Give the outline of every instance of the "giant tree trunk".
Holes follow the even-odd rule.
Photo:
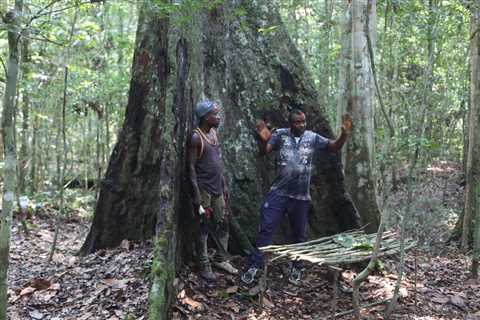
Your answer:
[[[350,32],[345,36],[342,51],[342,56],[340,79],[345,82],[339,85],[341,89],[339,100],[339,114],[347,111],[352,116],[354,124],[352,134],[346,146],[345,167],[346,184],[349,191],[364,223],[368,224],[367,230],[374,233],[378,227],[380,215],[376,197],[376,189],[374,176],[373,163],[374,134],[373,129],[373,113],[374,95],[373,78],[370,65],[367,32],[370,39],[370,44],[374,47],[375,31],[375,0],[357,0],[347,7],[347,18],[345,31]]]
[[[277,128],[287,126],[288,107],[298,107],[306,111],[308,128],[331,138],[335,136],[326,119],[325,105],[321,105],[311,77],[302,61],[301,56],[288,34],[276,8],[271,1],[241,1],[227,0],[223,5],[212,10],[204,17],[202,31],[202,94],[219,102],[223,111],[223,125],[220,129],[222,153],[231,195],[231,209],[246,232],[252,237],[258,232],[258,211],[262,196],[267,192],[272,182],[274,170],[272,157],[259,156],[253,130],[256,118],[264,117]],[[330,234],[359,226],[358,215],[344,187],[344,181],[339,156],[335,154],[323,154],[318,158],[312,180],[312,201],[309,227],[311,236]],[[237,16],[239,11],[245,11],[244,15]]]
[[[9,265],[9,254],[11,230],[12,216],[15,197],[16,179],[16,149],[14,135],[15,126],[14,119],[19,63],[19,41],[20,37],[19,28],[19,22],[22,14],[23,0],[15,0],[15,9],[6,13],[4,18],[8,31],[8,36],[9,54],[6,73],[6,84],[3,102],[2,122],[1,124],[4,153],[3,184],[3,197],[0,227],[0,320],[8,319],[7,314],[8,297],[7,290],[8,286],[7,279],[7,273]]]
[[[158,214],[164,214],[160,206],[162,185],[160,179],[162,161],[164,157],[164,135],[168,134],[164,128],[166,121],[165,112],[168,69],[167,58],[167,41],[168,19],[160,13],[153,1],[143,1],[141,7],[137,31],[128,104],[124,124],[110,158],[106,175],[102,184],[95,211],[93,223],[81,251],[84,255],[100,248],[113,247],[117,245],[124,239],[139,240],[149,238],[153,235]]]
[[[176,97],[184,102],[175,104],[173,115],[163,107],[159,110],[150,103],[159,93],[147,90],[159,80],[161,70],[150,55],[160,49],[151,40],[162,35],[157,24],[147,24],[144,12],[140,17],[129,102],[124,127],[112,155],[96,209],[93,225],[82,250],[85,254],[99,248],[117,245],[123,238],[144,239],[152,235],[159,201],[158,193],[176,191],[177,186],[184,183],[182,152],[185,142],[178,137],[186,134],[191,123],[191,105],[203,96],[219,101],[223,111],[223,126],[221,130],[222,152],[231,195],[231,208],[244,230],[252,237],[257,233],[258,209],[262,195],[266,193],[273,179],[273,158],[260,158],[252,129],[256,118],[267,117],[275,127],[286,126],[287,106],[303,108],[307,114],[310,128],[333,139],[334,134],[326,120],[324,106],[320,105],[314,86],[297,50],[290,39],[277,11],[268,0],[257,4],[248,1],[230,1],[201,15],[199,31],[202,35],[198,48],[188,55],[177,55],[177,59],[191,59],[191,70],[200,75],[190,75],[190,81],[177,73]],[[310,225],[312,235],[330,234],[359,226],[358,215],[344,188],[340,160],[337,154],[324,154],[318,159],[312,181],[312,211]],[[177,207],[178,193],[173,197],[169,192],[160,205],[183,216],[190,209],[186,200]],[[167,139],[168,126],[174,118],[176,124],[172,136],[177,138],[174,154],[171,144],[162,144],[162,139]],[[159,189],[159,180],[168,179],[175,188]],[[183,224],[179,226],[182,235],[190,230]],[[271,26],[276,27],[270,32],[260,31]],[[232,238],[242,238],[235,231]],[[182,200],[187,189],[183,184]],[[198,82],[192,81],[192,77],[200,78]],[[186,80],[190,84],[181,89]],[[244,9],[247,14],[238,16]],[[178,73],[181,67],[177,62]]]

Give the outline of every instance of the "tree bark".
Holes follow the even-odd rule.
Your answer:
[[[346,111],[352,116],[354,124],[351,137],[347,143],[345,154],[345,172],[347,188],[352,195],[354,203],[360,214],[363,223],[368,224],[366,231],[375,232],[379,226],[380,214],[376,197],[376,188],[374,176],[374,159],[373,155],[374,141],[373,122],[374,98],[373,79],[369,57],[367,33],[373,48],[375,43],[375,0],[356,0],[347,9],[347,16],[345,28],[351,39],[344,38],[342,53],[342,57],[348,60],[340,63],[341,69],[339,79],[346,82],[339,85],[341,89],[338,106],[340,114]],[[347,26],[350,19],[351,27]]]
[[[7,65],[6,84],[3,102],[2,122],[1,126],[4,151],[3,197],[0,228],[0,320],[4,320],[8,319],[7,314],[8,296],[7,292],[8,286],[8,280],[7,275],[9,264],[9,254],[11,231],[12,215],[15,198],[16,178],[16,149],[14,137],[15,124],[14,119],[19,65],[19,46],[20,36],[18,24],[22,13],[23,5],[23,0],[16,0],[14,10],[9,11],[5,14],[4,21],[8,28],[8,35],[9,55]]]
[[[167,59],[167,44],[168,18],[159,13],[154,1],[146,1],[142,3],[137,30],[129,96],[124,124],[110,158],[107,171],[101,187],[94,215],[94,219],[89,233],[80,253],[85,254],[103,248],[117,246],[123,239],[140,240],[150,238],[154,233],[154,228],[160,208],[160,192],[162,187],[160,179],[162,159],[164,150],[163,135],[166,134],[164,126],[167,121],[165,115],[168,68]]]
[[[471,20],[470,61],[470,70],[471,74],[470,83],[470,104],[468,150],[466,168],[466,194],[463,225],[462,242],[462,247],[465,252],[470,248],[470,236],[472,229],[474,230],[472,266],[471,271],[474,278],[478,277],[478,266],[480,258],[480,223],[478,223],[480,216],[479,204],[480,175],[479,167],[480,163],[480,115],[479,111],[480,93],[480,79],[479,56],[480,52],[479,48],[480,42],[478,32],[480,8],[472,8]],[[474,229],[472,226],[471,218],[475,218]]]
[[[251,2],[230,0],[207,13],[202,27],[203,33],[201,46],[203,54],[202,69],[202,95],[221,103],[223,115],[223,126],[219,130],[222,143],[222,152],[231,195],[231,208],[246,233],[253,239],[258,230],[258,224],[251,221],[258,221],[258,210],[261,198],[268,190],[273,179],[274,168],[272,158],[259,156],[253,130],[256,118],[264,118],[277,128],[288,126],[286,119],[289,108],[301,108],[306,112],[308,128],[330,138],[335,137],[326,119],[326,106],[321,104],[312,79],[305,66],[299,52],[290,38],[275,6],[268,1]],[[344,181],[339,156],[335,154],[323,154],[316,160],[316,168],[312,177],[312,196],[310,222],[310,235],[315,236],[334,233],[359,226],[358,215],[344,187]],[[237,11],[245,11],[244,15],[238,17]]]
[[[28,152],[29,121],[30,97],[29,99],[30,93],[24,88],[22,96],[22,127],[21,142],[19,158],[19,167],[18,169],[19,173],[18,190],[21,196],[26,193],[27,185],[26,180],[27,176],[29,159]],[[24,79],[28,79],[30,72],[30,66],[29,41],[23,38],[22,45],[21,56],[22,56],[21,60],[22,76]]]

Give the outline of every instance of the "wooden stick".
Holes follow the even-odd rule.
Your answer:
[[[262,309],[263,309],[264,305],[264,298],[266,290],[267,284],[267,277],[269,260],[267,255],[265,255],[264,258],[264,268],[262,276],[260,280],[260,290],[259,303]]]
[[[338,294],[338,275],[343,270],[339,268],[334,266],[328,266],[328,269],[333,272],[333,278],[332,287],[333,291],[332,308],[332,320],[336,319],[337,304]]]

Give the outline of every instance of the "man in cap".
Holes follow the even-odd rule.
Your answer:
[[[228,197],[227,187],[223,173],[223,165],[220,157],[219,142],[216,130],[220,124],[219,109],[213,101],[205,100],[196,105],[195,111],[198,121],[198,126],[191,135],[189,146],[189,161],[190,179],[192,187],[192,198],[197,224],[197,255],[200,263],[201,275],[206,281],[213,281],[216,277],[212,270],[207,251],[208,231],[218,246],[213,265],[235,275],[239,271],[229,263],[227,250],[229,234],[228,225],[228,212],[226,208],[225,201]]]
[[[285,213],[288,213],[292,236],[292,242],[296,243],[305,241],[306,228],[310,201],[310,181],[314,154],[320,151],[325,151],[335,152],[341,149],[351,131],[352,123],[350,116],[342,115],[341,135],[335,140],[330,140],[314,132],[306,130],[306,118],[304,112],[298,109],[294,109],[290,113],[288,119],[290,128],[277,129],[272,135],[262,120],[257,123],[257,130],[260,140],[260,148],[262,153],[269,153],[274,150],[278,152],[277,157],[277,176],[262,203],[260,214],[260,228],[256,242],[256,248],[250,257],[250,263],[247,271],[243,273],[241,278],[243,282],[248,284],[253,282],[258,270],[263,264],[263,256],[258,248],[272,244],[272,235]],[[289,280],[297,284],[301,280],[302,272],[301,262],[297,261],[291,265]]]

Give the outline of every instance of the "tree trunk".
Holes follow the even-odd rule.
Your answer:
[[[479,47],[479,38],[477,30],[478,28],[479,8],[472,8],[471,22],[470,59],[470,70],[471,74],[470,83],[470,106],[468,138],[468,147],[466,167],[466,177],[465,204],[462,233],[462,250],[468,251],[470,244],[470,238],[472,231],[472,220],[475,216],[476,201],[478,203],[478,189],[480,185],[480,174],[478,170],[480,163],[479,159],[480,155],[480,145],[479,106],[480,99],[479,76],[479,56],[480,52]],[[480,256],[477,250],[474,254],[473,263],[478,265],[478,260]],[[476,223],[475,231],[480,224]],[[477,216],[480,214],[477,211]]]
[[[0,320],[7,320],[7,314],[8,296],[7,294],[8,282],[7,274],[9,263],[9,255],[12,215],[15,198],[16,178],[16,148],[14,138],[15,124],[13,118],[14,118],[19,64],[19,39],[20,37],[18,24],[22,13],[23,4],[23,0],[15,0],[15,9],[10,11],[5,15],[4,20],[8,28],[8,34],[9,56],[7,64],[6,83],[3,105],[2,122],[2,135],[4,151],[3,199],[2,206],[0,230]]]
[[[175,272],[176,261],[181,262],[181,252],[177,252],[178,247],[180,251],[185,247],[185,243],[181,244],[181,240],[193,235],[189,232],[193,218],[188,197],[186,151],[186,144],[193,121],[193,111],[192,90],[190,76],[190,63],[191,49],[186,39],[180,37],[177,41],[175,54],[176,68],[175,94],[173,98],[173,105],[171,111],[166,113],[166,118],[174,117],[164,126],[169,133],[164,135],[164,157],[162,161],[161,182],[165,186],[161,191],[161,207],[166,213],[162,216],[157,218],[157,231],[154,263],[152,269],[153,281],[149,299],[149,320],[169,319],[167,309],[173,296],[171,286]],[[181,230],[181,236],[177,247],[177,228]],[[174,137],[174,144],[170,142],[170,137]],[[165,232],[157,232],[164,228]]]
[[[39,132],[40,123],[40,119],[36,113],[33,116],[32,132],[31,153],[31,159],[30,157],[31,164],[29,174],[29,189],[28,189],[30,193],[36,193],[38,186],[38,177],[37,166],[39,162],[37,152],[37,143]]]
[[[160,76],[158,72],[163,69],[155,65],[151,58],[160,42],[153,35],[160,37],[165,31],[159,32],[157,24],[147,25],[145,13],[140,17],[129,102],[124,126],[112,155],[98,201],[91,230],[82,249],[83,253],[119,244],[122,239],[145,239],[153,234],[159,200],[157,194],[163,191],[156,186],[160,180],[171,179],[173,187],[180,183],[182,198],[178,207],[167,201],[170,196],[163,197],[165,205],[182,217],[179,232],[182,237],[189,232],[185,217],[191,217],[189,201],[184,196],[188,191],[182,171],[184,142],[178,135],[185,135],[191,127],[191,109],[194,102],[205,96],[218,102],[222,108],[223,124],[220,130],[222,152],[231,198],[231,208],[243,230],[232,231],[232,239],[243,239],[239,231],[245,231],[252,239],[257,233],[258,208],[262,195],[266,193],[273,179],[273,159],[258,156],[258,150],[253,131],[256,118],[265,117],[276,127],[287,126],[288,106],[303,108],[308,116],[309,128],[331,138],[335,137],[326,120],[324,106],[320,105],[317,92],[297,50],[290,39],[277,11],[269,1],[258,4],[247,1],[240,2],[231,0],[218,7],[198,14],[200,18],[194,23],[201,24],[194,31],[201,35],[191,41],[198,41],[198,49],[194,44],[188,57],[191,71],[180,71],[184,66],[179,61],[184,55],[177,56],[176,98],[184,102],[174,102],[173,117],[163,105],[160,112],[147,103],[158,98],[158,92],[148,90]],[[358,215],[344,187],[339,156],[335,154],[326,154],[318,158],[312,180],[312,213],[310,217],[310,235],[331,234],[359,226]],[[175,137],[176,164],[172,159],[171,142],[164,144],[162,138]],[[260,27],[276,26],[271,32],[261,32]],[[175,121],[176,127],[172,134],[168,135],[169,125]],[[239,9],[245,9],[245,15],[238,16]],[[147,139],[153,136],[159,139],[152,141]],[[163,169],[169,176],[162,176]],[[188,72],[188,77],[179,72]],[[244,249],[237,245],[236,249]]]
[[[141,7],[137,31],[128,103],[123,127],[110,158],[106,175],[101,187],[94,215],[94,219],[89,233],[81,251],[84,254],[103,248],[116,246],[124,239],[139,240],[149,238],[153,235],[156,217],[160,209],[160,193],[162,188],[160,177],[163,153],[164,125],[168,121],[165,117],[166,91],[168,70],[167,57],[167,42],[168,20],[164,15],[160,15],[153,1],[144,1]]]
[[[262,197],[268,190],[273,179],[274,168],[272,158],[259,156],[253,130],[256,118],[264,118],[277,128],[288,126],[286,119],[288,108],[296,107],[301,108],[306,112],[309,129],[331,138],[335,137],[326,119],[326,106],[321,105],[313,81],[304,64],[300,54],[289,36],[277,10],[269,1],[252,2],[230,0],[209,12],[203,20],[201,50],[204,54],[202,62],[202,94],[220,103],[223,114],[223,124],[220,130],[222,152],[231,196],[231,209],[246,233],[252,238],[256,235],[259,206]],[[335,154],[323,154],[316,162],[316,168],[312,177],[312,201],[309,227],[311,236],[334,233],[359,226],[357,213],[348,195],[345,191],[339,156]],[[239,9],[245,10],[245,15],[238,16]]]
[[[345,172],[347,188],[352,195],[353,201],[361,216],[364,224],[368,224],[367,231],[375,232],[379,224],[380,214],[376,197],[376,188],[374,176],[373,154],[374,142],[373,121],[374,99],[373,78],[371,70],[368,47],[368,35],[373,48],[375,43],[375,0],[355,0],[347,9],[347,26],[350,15],[351,19],[351,28],[346,27],[350,37],[349,41],[344,39],[343,46],[351,46],[351,56],[346,54],[347,50],[342,49],[343,57],[350,61],[340,63],[343,68],[339,78],[347,83],[339,84],[340,90],[339,104],[340,114],[346,111],[352,116],[354,125],[352,134],[347,144],[345,155]]]
[[[30,94],[24,88],[22,96],[22,130],[20,151],[19,158],[19,173],[18,190],[21,196],[26,193],[26,180],[27,176],[29,159],[28,150],[29,121]],[[21,60],[22,74],[23,79],[28,79],[30,72],[30,64],[29,45],[29,41],[23,38],[21,54],[22,58]]]

